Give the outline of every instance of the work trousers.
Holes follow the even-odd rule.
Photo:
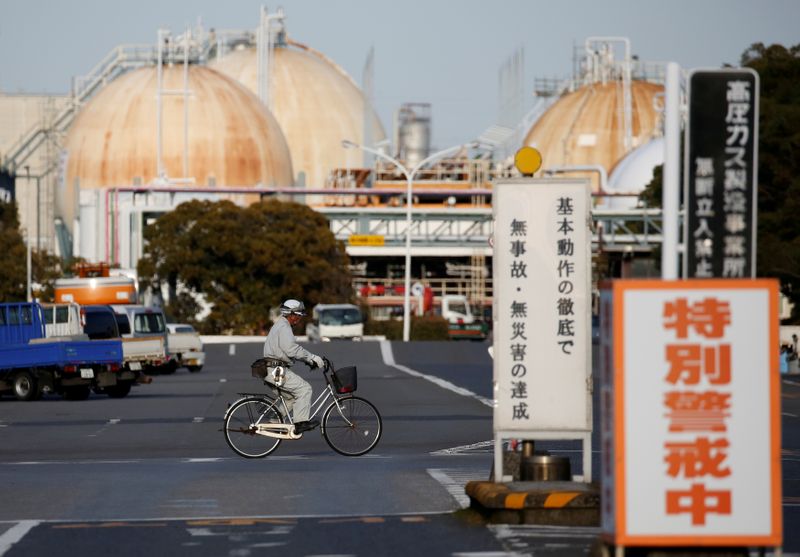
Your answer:
[[[287,397],[287,405],[291,410],[293,406],[293,422],[300,422],[309,420],[312,392],[312,388],[309,383],[286,367],[282,390],[288,392],[291,396]],[[272,367],[264,380],[268,383],[274,385],[272,377]]]

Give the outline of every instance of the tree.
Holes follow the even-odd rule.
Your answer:
[[[179,320],[193,323],[203,332],[261,333],[270,325],[269,308],[278,306],[283,299],[291,297],[303,300],[310,306],[320,302],[346,302],[352,298],[351,278],[347,269],[348,260],[342,243],[336,241],[325,218],[305,205],[271,200],[242,208],[228,201],[191,201],[162,216],[145,231],[146,247],[138,268],[142,286],[159,290],[163,284],[170,292],[167,312]],[[212,306],[209,315],[199,323],[195,317],[202,308],[202,300]]]
[[[19,222],[16,201],[10,203],[0,202],[0,251],[3,255],[4,262],[0,267],[0,301],[5,302],[26,300],[27,266],[27,257],[26,248],[19,230]]]
[[[787,49],[779,45],[766,46],[757,42],[742,54],[741,65],[753,68],[760,74],[758,172],[757,275],[780,278],[782,291],[794,304],[793,322],[800,322],[800,91],[795,85],[800,81],[800,44]],[[640,196],[650,206],[661,206],[662,176],[661,167],[658,167],[651,182]]]
[[[45,250],[40,251],[32,250],[32,277],[33,281],[34,297],[41,301],[47,302],[51,302],[55,301],[55,281],[63,275],[61,263],[61,259],[57,256]]]
[[[761,84],[759,118],[758,211],[758,233],[757,267],[759,275],[780,278],[782,291],[794,304],[792,322],[800,321],[800,122],[800,90],[796,87],[800,80],[800,44],[788,49],[779,45],[766,46],[757,42],[743,54],[741,64],[757,70]]]

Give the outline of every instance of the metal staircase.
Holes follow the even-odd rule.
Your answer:
[[[81,106],[101,88],[124,72],[141,67],[157,64],[159,47],[155,45],[130,44],[117,46],[108,53],[89,73],[74,80],[69,103],[52,118],[44,119],[34,125],[15,142],[0,159],[0,168],[13,176],[43,143],[49,137],[57,137],[68,129]],[[197,29],[195,38],[189,30],[189,59],[193,62],[205,60],[212,49],[216,47],[216,42],[201,29]],[[184,54],[184,36],[182,35],[162,46],[162,57],[165,63],[182,61]]]

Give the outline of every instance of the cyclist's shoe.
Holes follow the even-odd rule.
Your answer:
[[[320,421],[316,420],[311,420],[307,421],[303,421],[294,423],[295,428],[294,429],[295,433],[300,433],[314,429],[319,426]]]

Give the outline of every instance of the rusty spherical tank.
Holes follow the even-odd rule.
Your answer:
[[[184,69],[182,65],[164,66],[162,80],[162,157],[166,178],[175,179],[191,177],[197,186],[265,186],[288,187],[293,186],[293,174],[288,146],[278,123],[253,94],[233,79],[206,67],[190,65],[188,75],[188,142],[184,142]],[[69,227],[75,215],[75,185],[85,189],[153,183],[157,178],[157,67],[147,67],[125,73],[100,90],[81,110],[69,130],[65,142],[67,160],[64,183],[57,196],[59,213]],[[184,152],[188,153],[188,176],[184,176]]]
[[[336,168],[358,168],[363,166],[364,154],[359,149],[344,149],[340,143],[346,139],[360,144],[375,143],[386,138],[383,127],[372,109],[372,137],[364,140],[364,96],[356,84],[341,68],[318,52],[296,43],[274,47],[270,75],[270,108],[285,134],[291,154],[293,167],[297,180],[302,172],[306,186],[312,188],[324,187],[331,171]],[[242,48],[211,61],[210,66],[238,80],[256,94],[258,91],[258,68],[256,48]]]
[[[608,173],[626,153],[623,101],[623,87],[620,81],[587,85],[560,98],[538,119],[526,136],[523,144],[535,147],[542,153],[542,169],[579,165],[601,165]],[[631,150],[643,144],[652,138],[658,122],[658,114],[654,106],[654,97],[664,89],[661,85],[643,81],[633,81],[631,85]],[[598,181],[593,177],[596,191]]]

